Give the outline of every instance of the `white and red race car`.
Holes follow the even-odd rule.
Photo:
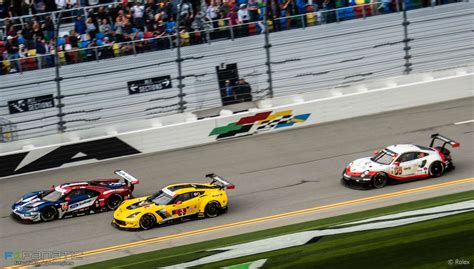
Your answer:
[[[374,156],[355,160],[348,165],[344,170],[342,178],[342,182],[349,185],[372,186],[376,188],[381,188],[385,186],[389,180],[400,181],[433,177],[439,177],[445,172],[454,169],[450,151],[444,147],[448,144],[454,148],[459,147],[461,144],[439,134],[432,134],[430,147],[426,147],[412,144],[401,144],[389,146],[382,150],[374,152]],[[435,141],[442,141],[442,146],[434,147]]]

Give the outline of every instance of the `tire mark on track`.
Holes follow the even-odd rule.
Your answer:
[[[271,191],[281,189],[289,188],[301,185],[308,183],[318,183],[321,181],[317,180],[301,180],[300,182],[283,186],[279,187],[272,188],[260,190],[252,192],[239,194],[238,195],[234,195],[234,197],[237,197],[249,195],[264,192]]]

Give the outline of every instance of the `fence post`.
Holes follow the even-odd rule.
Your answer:
[[[204,30],[206,31],[206,36],[207,42],[210,46],[211,44],[211,40],[210,33],[209,29]]]
[[[55,51],[54,55],[55,59],[55,78],[56,84],[57,94],[56,98],[58,103],[56,107],[58,108],[58,113],[57,115],[59,119],[58,126],[58,133],[64,133],[66,129],[64,118],[65,115],[63,111],[64,104],[61,102],[64,97],[61,92],[61,83],[62,77],[60,77],[59,65],[60,65],[58,44],[59,32],[60,24],[63,10],[61,10],[57,18],[53,13],[54,22],[55,30]]]
[[[230,28],[231,39],[233,42],[235,37],[234,34],[234,29],[230,19],[228,19],[229,28]]]
[[[180,22],[181,18],[180,14],[182,9],[183,0],[180,0],[177,14],[176,25],[176,35],[177,57],[176,59],[178,71],[178,83],[179,95],[178,93],[179,101],[179,112],[182,113],[186,110],[184,98],[185,94],[184,95],[183,88],[186,86],[181,82],[183,82],[182,67],[183,58],[181,58],[181,45],[180,26]]]
[[[265,29],[264,31],[265,39],[265,43],[264,47],[266,51],[266,62],[267,68],[269,91],[269,95],[271,99],[273,96],[273,84],[272,77],[271,60],[270,51],[271,45],[269,41],[268,17],[267,14],[267,1],[265,0],[264,3],[264,18],[263,16]]]
[[[304,14],[302,15],[300,15],[302,25],[302,29],[305,29],[305,21],[306,15]]]
[[[362,5],[361,8],[362,6],[362,14],[364,19],[366,19],[366,15],[365,8],[366,5]]]
[[[405,58],[405,65],[404,63],[405,68],[404,72],[405,74],[409,74],[412,70],[411,66],[412,66],[411,62],[410,61],[411,57],[410,52],[411,47],[409,46],[409,42],[410,40],[408,36],[408,26],[410,23],[407,18],[406,6],[404,0],[400,0],[403,14],[403,20],[402,24],[404,29],[404,37],[403,41],[404,43],[404,47],[403,49],[405,53],[404,60]]]

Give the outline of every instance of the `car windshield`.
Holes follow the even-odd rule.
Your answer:
[[[395,153],[392,152],[386,149],[381,151],[378,154],[371,158],[372,161],[382,164],[387,165],[391,163],[395,157]]]
[[[44,201],[49,201],[53,202],[59,200],[62,196],[64,194],[55,190],[51,190],[42,194],[41,199],[46,200]]]
[[[166,205],[174,198],[162,191],[158,191],[160,192],[153,194],[150,198],[149,196],[149,200],[158,205]]]

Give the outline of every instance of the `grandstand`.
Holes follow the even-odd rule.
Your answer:
[[[193,45],[228,38],[235,38],[262,33],[263,27],[262,21],[263,7],[248,6],[249,20],[244,21],[238,20],[239,6],[232,2],[225,2],[219,6],[213,1],[208,6],[185,1],[183,8],[187,7],[189,12],[184,12],[184,18],[181,26],[178,30],[175,23],[177,8],[170,2],[156,4],[150,1],[145,5],[114,3],[94,7],[72,8],[59,15],[60,11],[0,19],[0,58],[0,74],[8,74],[14,72],[22,72],[55,66],[54,54],[55,46],[54,33],[55,21],[60,18],[60,36],[58,41],[61,65],[90,61],[146,52],[153,50],[169,49],[176,46],[176,31],[179,30],[182,40],[182,46]],[[306,4],[299,1],[291,5],[284,1],[276,5],[277,9],[269,7],[270,32],[279,31],[372,16],[374,15],[398,12],[400,8],[398,1],[386,2],[358,1],[330,1],[326,4]],[[408,10],[435,5],[437,2],[417,0],[405,1]],[[142,10],[144,14],[137,20],[135,10]],[[4,12],[3,16],[10,15]]]
[[[338,87],[345,87],[369,80],[403,74],[405,69],[403,31],[401,13],[367,17],[369,12],[354,13],[354,18],[345,8],[322,12],[311,13],[286,19],[284,25],[295,25],[286,31],[276,31],[274,21],[271,36],[271,59],[274,95],[279,96]],[[132,120],[150,119],[178,112],[178,104],[176,58],[174,39],[172,35],[164,37],[137,40],[118,44],[118,46],[132,46],[131,51],[107,57],[86,57],[76,63],[68,61],[66,55],[72,51],[60,53],[61,65],[60,71],[64,119],[68,132],[102,125],[119,124]],[[252,85],[254,100],[267,98],[269,91],[263,35],[249,31],[252,22],[239,26],[226,26],[205,32],[209,37],[204,44],[187,45],[182,48],[183,62],[185,112],[222,107],[215,67],[223,63],[237,63],[240,77],[244,77]],[[409,12],[410,60],[414,71],[419,72],[466,64],[472,59],[472,37],[473,25],[467,22],[473,11],[473,3],[458,3],[431,8],[416,9]],[[1,75],[2,102],[0,106],[0,116],[15,124],[12,137],[20,139],[55,133],[58,123],[57,110],[53,109],[9,115],[7,101],[41,95],[56,94],[55,68],[27,71]],[[172,88],[148,93],[129,95],[126,82],[158,76],[171,76]],[[110,46],[85,49],[86,53],[97,52]],[[247,27],[247,33],[238,38],[238,27]],[[329,24],[327,18],[335,16],[336,21]],[[364,11],[374,4],[361,5]],[[382,14],[373,11],[370,15]],[[352,11],[360,6],[352,6]]]

